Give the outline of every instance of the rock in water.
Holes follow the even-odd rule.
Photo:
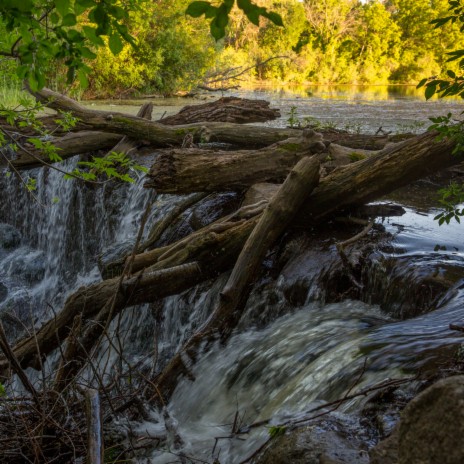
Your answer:
[[[21,235],[19,231],[14,227],[8,224],[4,223],[0,223],[0,248],[7,249],[11,249],[15,248],[20,245],[21,239]]]
[[[404,410],[400,421],[399,438],[399,464],[464,464],[464,376],[454,376],[439,381],[427,389],[411,401]]]

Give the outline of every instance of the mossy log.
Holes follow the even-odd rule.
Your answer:
[[[282,182],[296,163],[303,158],[326,150],[321,134],[316,133],[312,130],[304,130],[300,137],[294,137],[259,150],[229,151],[218,151],[204,150],[193,148],[181,150],[177,149],[165,151],[158,155],[148,174],[149,180],[144,185],[148,188],[154,188],[161,193],[181,193],[234,190],[241,190],[259,182]]]

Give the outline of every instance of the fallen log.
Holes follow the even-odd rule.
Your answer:
[[[337,144],[343,146],[357,149],[368,150],[380,150],[390,143],[397,143],[415,137],[415,134],[402,134],[382,135],[360,134],[353,134],[336,131],[328,131],[320,130],[324,137],[324,141]]]
[[[177,114],[163,118],[157,121],[165,125],[180,125],[201,122],[205,121],[228,122],[239,124],[264,122],[277,119],[280,115],[280,111],[269,107],[270,103],[263,100],[256,100],[244,99],[236,97],[224,97],[217,100],[203,104],[197,105],[189,105],[180,110]]]
[[[55,146],[59,155],[63,159],[67,159],[78,154],[83,154],[101,149],[105,149],[121,153],[127,153],[138,146],[138,143],[126,137],[122,137],[116,134],[84,131],[76,134],[72,133],[65,134],[63,137],[56,137],[50,140]],[[36,148],[31,144],[25,141],[20,144],[19,149],[16,153],[16,159],[12,160],[13,166],[18,169],[28,169],[42,166],[46,163],[51,163],[50,159],[44,154],[42,150]],[[145,119],[150,120],[154,105],[146,103],[138,111],[137,116]]]
[[[292,138],[262,150],[237,152],[212,152],[171,150],[157,157],[148,175],[150,179],[144,186],[156,188],[159,192],[179,193],[183,194],[204,191],[222,191],[243,188],[259,182],[278,181],[287,174],[291,166],[291,162],[295,163],[302,155],[307,155],[309,151],[300,151],[304,145],[304,139]],[[351,204],[357,194],[363,199],[358,204],[365,203],[364,193],[370,189],[374,192],[368,201],[379,196],[379,191],[384,184],[386,193],[392,190],[391,179],[398,188],[418,178],[427,176],[461,161],[450,155],[449,147],[454,145],[452,141],[436,142],[437,134],[432,131],[402,142],[390,145],[379,151],[355,150],[335,145],[329,147],[332,153],[319,155],[325,166],[331,167],[335,177],[321,183],[319,189],[327,189],[334,192],[333,196],[327,196],[334,207],[339,209],[338,198],[342,182],[347,189],[350,185],[355,187],[349,190],[344,198]],[[375,175],[375,185],[365,185],[363,181],[364,175],[368,179]],[[357,182],[362,182],[362,189],[357,188]],[[330,201],[325,201],[321,204],[327,205]],[[337,166],[349,162],[347,166]],[[322,186],[332,184],[332,188]]]
[[[423,178],[461,162],[461,158],[452,154],[456,141],[446,138],[438,141],[438,132],[432,131],[385,148],[367,158],[336,169],[329,175],[321,180],[320,184],[313,192],[300,211],[298,220],[315,224],[338,211],[354,206],[359,206],[379,198],[384,195],[419,179]]]
[[[115,112],[92,110],[81,105],[76,101],[45,88],[37,92],[31,92],[37,100],[54,110],[70,112],[81,121],[71,130],[96,130],[104,132],[116,133],[149,142],[154,147],[159,147],[181,146],[186,135],[191,134],[196,141],[221,142],[241,146],[265,146],[298,134],[298,130],[292,129],[284,129],[225,123],[212,122],[189,124],[177,126],[165,126],[159,122],[149,121],[130,115]]]
[[[140,145],[140,141],[138,141],[131,139],[125,136],[109,151],[114,152],[128,154],[135,149]],[[148,120],[152,120],[153,103],[144,103],[140,108],[136,116]]]
[[[310,130],[304,130],[300,137],[294,137],[259,150],[236,151],[232,152],[204,150],[194,148],[181,150],[176,149],[162,152],[156,159],[148,174],[149,180],[143,185],[147,188],[154,188],[161,193],[187,193],[202,191],[210,191],[241,190],[259,182],[281,182],[286,177],[293,166],[301,159],[307,156],[325,151],[325,146],[322,141],[322,135]]]
[[[108,150],[121,140],[121,136],[117,134],[91,131],[83,131],[78,133],[71,133],[67,134],[62,137],[56,137],[50,140],[56,147],[62,159],[67,159],[79,154],[83,154],[99,150]],[[27,151],[19,149],[13,156],[17,158],[11,160],[13,165],[17,169],[29,169],[42,166],[44,162],[50,163],[49,157],[44,154],[42,150],[37,149],[30,144],[26,143]]]

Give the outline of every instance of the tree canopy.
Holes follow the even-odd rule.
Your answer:
[[[140,12],[149,7],[147,0],[23,0],[19,3],[15,0],[3,0],[0,5],[0,19],[6,35],[6,40],[1,44],[0,55],[16,59],[19,63],[17,74],[20,79],[27,79],[33,91],[42,88],[46,81],[46,71],[50,60],[62,62],[66,68],[67,83],[72,83],[77,75],[83,87],[88,85],[87,75],[91,70],[86,61],[98,58],[94,50],[106,45],[114,56],[123,50],[125,42],[136,48],[140,42],[130,31],[134,19],[140,23],[141,19]],[[215,40],[224,37],[229,15],[236,0],[223,0],[218,7],[204,1],[195,1],[189,4],[186,13],[196,18],[202,15],[211,19],[210,30]],[[279,15],[255,4],[250,0],[237,0],[237,6],[242,9],[252,23],[259,25],[259,17],[262,16],[279,25],[283,25]],[[149,13],[155,13],[156,7],[160,2],[154,2]]]

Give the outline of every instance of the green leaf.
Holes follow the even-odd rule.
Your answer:
[[[209,2],[203,1],[194,1],[188,5],[186,12],[186,14],[195,18],[197,18],[201,16],[207,12],[211,7],[212,6]]]
[[[447,74],[450,78],[454,79],[456,78],[456,74],[451,70],[447,70]]]
[[[210,28],[210,30],[211,34],[216,41],[220,40],[221,39],[225,36],[225,28],[218,25],[217,21],[217,17],[211,21]]]
[[[76,16],[72,13],[69,13],[65,15],[62,20],[62,26],[69,27],[69,26],[73,26],[77,24],[77,20]]]
[[[83,26],[83,31],[85,35],[94,45],[99,46],[104,46],[104,42],[102,38],[95,33],[97,32],[95,28],[88,26]]]
[[[76,4],[80,6],[85,8],[89,8],[95,5],[95,0],[76,0]]]
[[[113,33],[109,38],[109,47],[114,56],[118,54],[122,51],[123,47],[123,43],[119,34],[115,33]]]
[[[241,9],[246,13],[251,9],[256,6],[252,4],[250,0],[237,0],[237,6]]]
[[[245,13],[250,22],[255,25],[259,27],[259,19],[260,15],[258,10],[256,9],[251,9],[245,12]]]
[[[38,81],[34,72],[30,72],[28,76],[28,82],[31,89],[31,90],[35,92],[39,90],[39,85]]]
[[[272,12],[267,12],[262,15],[264,16],[271,21],[276,25],[282,27],[284,26],[283,21],[281,17],[278,13]]]
[[[219,7],[219,8],[217,12],[216,19],[217,24],[219,28],[223,29],[227,26],[229,19],[228,11],[227,6],[224,4]],[[224,30],[224,34],[225,36],[225,32]]]
[[[287,430],[285,426],[276,426],[278,425],[269,427],[268,431],[269,435],[271,438],[275,438],[279,436],[284,435],[286,431]]]
[[[416,88],[420,88],[425,85],[425,84],[428,80],[429,79],[425,78],[421,80],[416,87]]]
[[[80,69],[78,72],[78,78],[80,85],[83,89],[87,88],[89,84],[88,78],[86,73],[84,70]]]
[[[435,94],[436,90],[436,86],[434,85],[428,85],[426,88],[425,92],[425,96],[426,100],[428,100]]]
[[[80,52],[83,58],[89,59],[91,60],[96,58],[98,56],[88,48],[86,47],[82,47],[81,49],[80,47]]]
[[[51,22],[51,23],[55,25],[59,23],[60,18],[58,14],[56,12],[52,12],[49,17]]]
[[[55,6],[57,10],[63,18],[69,11],[70,7],[70,0],[55,0]]]

